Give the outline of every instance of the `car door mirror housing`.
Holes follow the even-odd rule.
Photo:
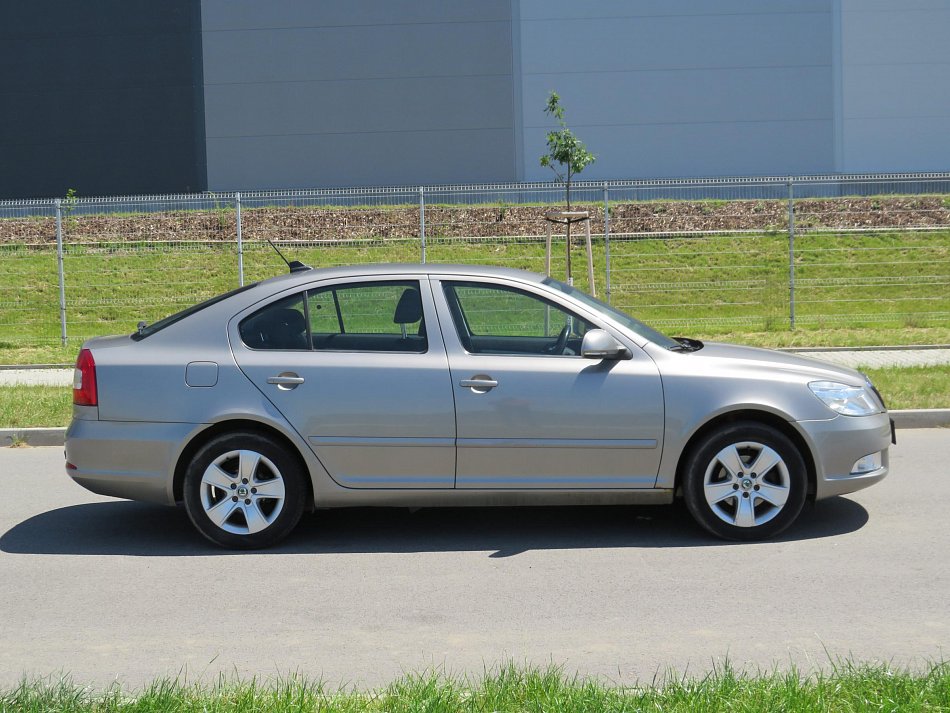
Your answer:
[[[581,354],[583,358],[615,360],[628,358],[630,354],[627,348],[621,344],[607,331],[600,329],[593,329],[586,332],[583,338],[581,349]]]

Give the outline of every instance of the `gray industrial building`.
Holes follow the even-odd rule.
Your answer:
[[[69,187],[84,195],[548,180],[552,174],[538,165],[548,124],[542,108],[551,89],[560,93],[571,126],[599,159],[582,177],[595,179],[831,173],[946,171],[950,166],[950,0],[287,0],[100,0],[94,3],[40,0],[6,4],[0,32],[0,157],[0,198],[63,196]]]

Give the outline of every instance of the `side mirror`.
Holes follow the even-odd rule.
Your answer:
[[[613,360],[622,359],[629,355],[628,350],[606,331],[601,329],[591,329],[584,335],[581,347],[581,356],[585,358]]]

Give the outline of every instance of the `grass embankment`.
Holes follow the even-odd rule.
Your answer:
[[[770,234],[658,239],[616,240],[611,242],[612,303],[670,334],[767,346],[848,346],[894,344],[950,343],[950,231],[904,232],[866,234],[807,234],[796,238],[796,330],[789,329],[788,236]],[[111,333],[131,333],[139,320],[152,321],[237,285],[237,259],[233,244],[180,246],[120,243],[71,246],[65,258],[68,347],[59,346],[59,301],[54,250],[0,245],[0,363],[70,363],[84,337]],[[544,240],[496,239],[478,241],[431,236],[426,250],[429,262],[455,262],[499,265],[544,271]],[[314,266],[419,260],[417,239],[370,239],[324,246],[285,246],[285,252]],[[243,254],[247,281],[283,273],[286,268],[268,246],[249,242]],[[599,297],[605,294],[603,241],[595,245],[596,287]],[[574,274],[577,285],[587,290],[581,248],[575,254]],[[552,274],[564,275],[563,244],[555,249]]]
[[[890,409],[950,408],[950,366],[871,369],[865,371],[884,396]],[[0,428],[59,427],[68,425],[72,410],[72,391],[67,387],[39,386],[0,386]]]
[[[537,670],[506,666],[475,681],[432,674],[408,676],[374,692],[339,691],[296,676],[274,683],[222,681],[212,686],[188,685],[162,679],[134,695],[117,687],[100,694],[71,683],[28,683],[0,693],[0,709],[6,713],[58,711],[64,713],[155,713],[173,711],[184,713],[283,713],[290,711],[369,713],[425,712],[429,713],[549,711],[553,713],[585,713],[651,711],[792,711],[799,712],[822,711],[950,711],[950,665],[941,662],[918,674],[881,665],[841,665],[826,673],[803,676],[796,671],[747,674],[734,672],[728,665],[700,679],[671,676],[664,682],[643,686],[621,687],[564,675],[559,669]]]

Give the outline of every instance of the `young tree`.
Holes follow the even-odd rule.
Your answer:
[[[574,134],[568,127],[564,119],[564,110],[560,103],[560,96],[554,90],[549,95],[544,113],[557,119],[560,129],[547,132],[546,142],[548,153],[540,157],[541,166],[551,168],[560,181],[565,184],[566,196],[566,211],[571,212],[571,183],[575,175],[580,173],[597,159]],[[569,280],[571,273],[571,220],[568,216],[566,220],[567,236],[567,271]],[[560,171],[556,166],[560,166]]]

